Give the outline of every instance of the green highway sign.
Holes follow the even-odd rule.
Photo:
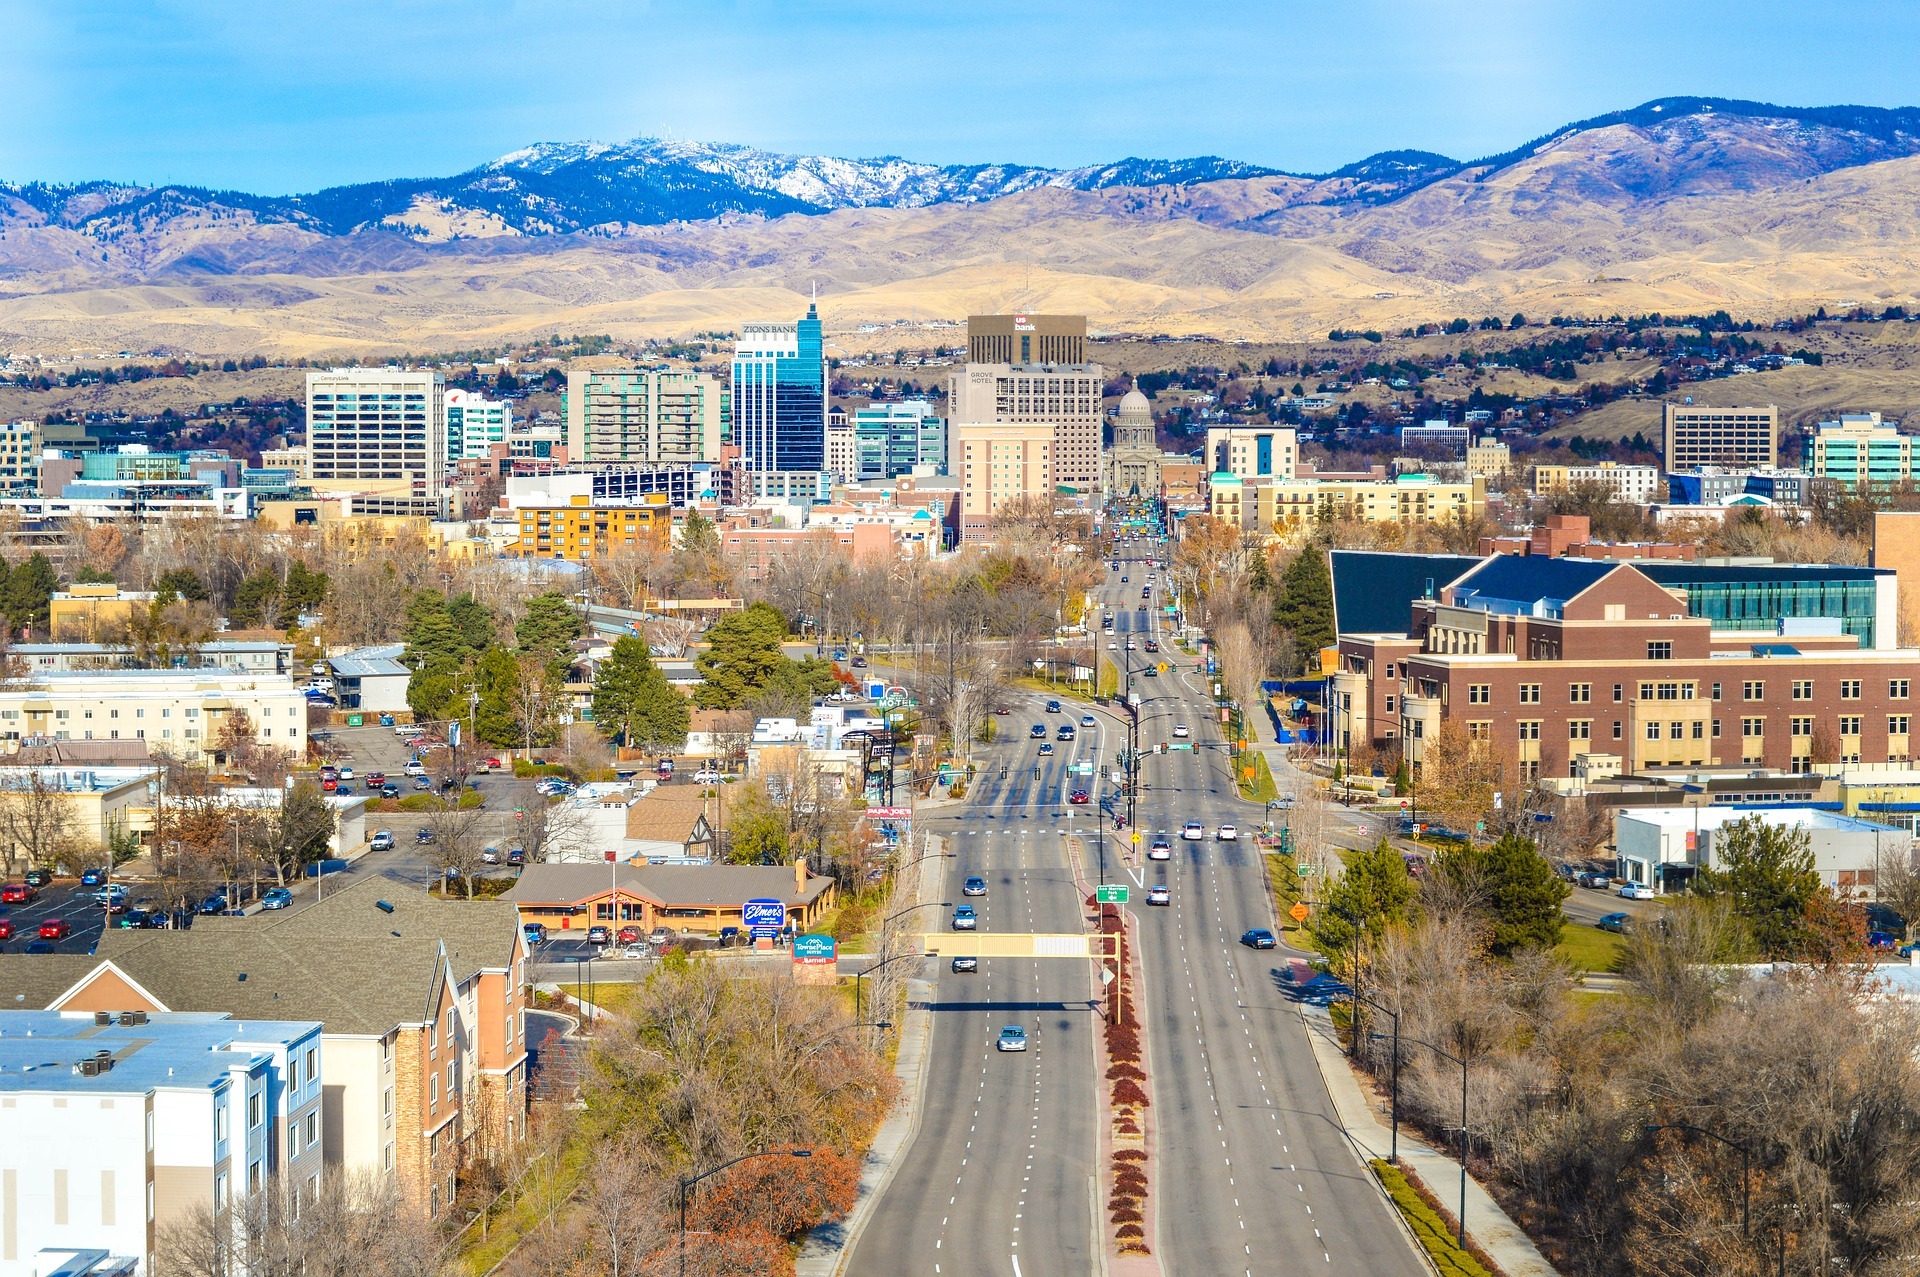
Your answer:
[[[1190,741],[1173,743],[1169,747],[1170,751],[1174,752],[1183,751],[1194,751],[1194,746]]]
[[[1096,901],[1101,904],[1127,904],[1129,897],[1129,890],[1127,886],[1123,885],[1099,885],[1096,889]]]
[[[1309,864],[1299,865],[1297,869],[1298,876],[1303,877],[1313,876],[1316,871],[1316,867]]]

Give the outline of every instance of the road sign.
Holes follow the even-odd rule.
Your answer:
[[[457,750],[461,743],[461,722],[456,719],[449,723],[448,734],[449,746]]]
[[[1289,911],[1289,915],[1298,923],[1304,923],[1310,914],[1310,908],[1303,902],[1296,902]]]
[[[1476,833],[1484,834],[1486,827],[1484,821],[1476,821]]]
[[[837,957],[837,941],[829,934],[809,933],[795,937],[792,948],[792,958],[795,963],[808,964],[822,964],[835,962]]]
[[[742,915],[743,925],[757,938],[764,936],[770,937],[778,934],[785,926],[785,906],[780,900],[763,898],[746,901],[743,906]]]
[[[1138,831],[1134,831],[1130,836],[1131,843],[1137,846],[1141,841],[1141,836]]]
[[[1129,897],[1129,888],[1123,884],[1117,885],[1099,885],[1096,889],[1096,899],[1099,904],[1127,904]]]
[[[1297,867],[1298,876],[1303,877],[1309,877],[1314,875],[1317,871],[1316,866],[1309,864],[1302,864]]]

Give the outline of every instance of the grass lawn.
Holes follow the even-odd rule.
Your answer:
[[[1237,778],[1240,795],[1243,799],[1265,803],[1277,798],[1277,789],[1264,755],[1259,750],[1250,750],[1241,754],[1239,760],[1240,773]],[[1244,773],[1250,764],[1254,774],[1250,780]]]
[[[1563,924],[1560,941],[1554,951],[1582,971],[1613,972],[1618,970],[1624,953],[1624,945],[1621,937],[1592,926],[1568,921]]]
[[[611,983],[597,982],[591,986],[580,983],[561,985],[561,990],[569,999],[577,1001],[588,996],[590,991],[593,1004],[612,1015],[625,1016],[631,1008],[641,986],[636,983]]]

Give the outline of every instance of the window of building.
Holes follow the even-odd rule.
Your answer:
[[[1519,684],[1518,689],[1518,699],[1521,704],[1539,704],[1541,700],[1541,684]]]
[[[1668,726],[1668,739],[1673,740],[1685,739],[1685,723],[1681,721],[1671,721]]]
[[[305,1120],[305,1145],[307,1149],[317,1148],[320,1138],[319,1112],[314,1112],[309,1114]]]
[[[1541,722],[1537,720],[1525,720],[1518,723],[1518,739],[1524,741],[1538,741],[1540,737]]]
[[[1619,720],[1614,720],[1612,724],[1612,739],[1617,740],[1623,739],[1623,723]]]
[[[296,1119],[288,1122],[286,1156],[291,1157],[297,1155],[300,1149],[300,1122]]]
[[[1714,739],[1720,739],[1722,734],[1721,719],[1712,719],[1711,736]]]
[[[1847,679],[1840,682],[1840,699],[1847,700],[1855,700],[1860,699],[1862,682],[1858,679]]]
[[[1481,721],[1468,721],[1466,725],[1467,735],[1471,741],[1489,741],[1491,737],[1490,729],[1491,725],[1489,721],[1479,720]]]
[[[1792,684],[1792,699],[1798,701],[1809,701],[1813,699],[1813,680],[1794,680]]]
[[[1719,681],[1712,684],[1712,700],[1718,702],[1722,697],[1722,685]]]
[[[1890,735],[1905,735],[1909,733],[1910,716],[1904,715],[1890,715],[1888,719],[1888,731]]]
[[[264,1121],[264,1097],[258,1093],[253,1093],[248,1096],[248,1125],[249,1131],[262,1125]]]
[[[1840,733],[1844,736],[1856,736],[1860,734],[1862,718],[1858,716],[1841,716],[1839,720]]]
[[[1903,679],[1895,679],[1889,681],[1889,699],[1907,699],[1909,694],[1909,680]]]
[[[437,1113],[440,1091],[440,1075],[436,1072],[430,1077],[430,1112]]]
[[[1591,740],[1592,720],[1569,720],[1569,740]]]
[[[1591,703],[1591,683],[1576,683],[1569,685],[1569,702],[1574,703]]]
[[[1490,704],[1490,684],[1469,684],[1468,690],[1468,704]]]
[[[1790,721],[1790,734],[1794,736],[1811,736],[1813,729],[1813,719],[1809,716],[1793,717]]]
[[[1661,739],[1661,724],[1657,721],[1648,721],[1644,726],[1645,736],[1648,741],[1657,741]]]
[[[1748,738],[1756,738],[1764,735],[1764,718],[1749,717],[1742,719],[1742,736]]]
[[[1747,701],[1759,701],[1764,699],[1764,682],[1758,681],[1745,681],[1743,685],[1743,699]]]
[[[1646,659],[1651,660],[1672,660],[1672,641],[1648,641],[1646,645]]]
[[[1613,684],[1613,699],[1614,703],[1621,703],[1623,700],[1623,684]]]
[[[1704,720],[1693,720],[1691,724],[1691,729],[1690,734],[1692,739],[1696,740],[1700,740],[1704,739],[1704,731],[1705,727]]]
[[[1384,706],[1385,712],[1389,713],[1393,713],[1395,709],[1395,696],[1390,694],[1385,697]]]

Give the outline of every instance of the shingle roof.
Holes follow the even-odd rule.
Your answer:
[[[1336,633],[1408,634],[1413,600],[1437,596],[1444,587],[1483,562],[1479,557],[1334,550],[1331,559]]]
[[[702,816],[706,814],[709,800],[704,797],[703,787],[693,786],[662,785],[627,808],[626,836],[630,838],[685,843],[692,837]]]
[[[516,910],[498,901],[441,901],[412,886],[370,876],[352,884],[328,888],[325,898],[300,911],[235,919],[208,916],[182,931],[114,930],[105,933],[96,951],[173,1010],[218,1011],[261,1019],[303,1018],[321,1021],[330,1033],[383,1033],[398,1024],[430,1019],[428,1004],[444,971],[460,982],[485,969],[507,969],[519,942]],[[376,900],[393,905],[391,914],[376,907]]]
[[[736,906],[752,898],[779,899],[789,904],[810,903],[833,885],[831,877],[810,875],[805,893],[796,892],[796,876],[791,866],[668,866],[565,864],[526,865],[516,886],[499,899],[514,904],[571,904],[603,894],[616,884],[619,889],[663,905]]]
[[[92,971],[98,964],[98,959],[87,955],[0,953],[0,1010],[42,1009]]]

